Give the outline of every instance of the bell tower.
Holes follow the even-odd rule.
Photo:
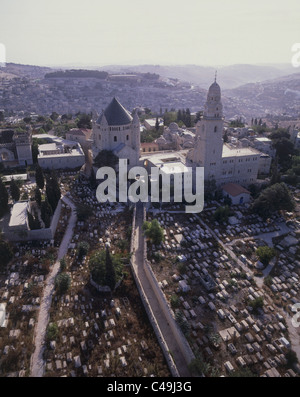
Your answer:
[[[13,138],[14,142],[15,142],[18,159],[20,165],[31,165],[33,164],[32,153],[32,138],[31,131],[29,130],[27,131],[19,131],[14,133]]]
[[[192,160],[195,166],[204,167],[204,173],[205,179],[218,179],[220,176],[222,161],[223,140],[222,136],[223,128],[223,108],[221,100],[221,91],[220,87],[216,81],[216,75],[215,77],[215,81],[209,88],[202,118],[198,122],[196,126],[196,142]]]

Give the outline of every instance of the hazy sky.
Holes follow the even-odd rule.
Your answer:
[[[94,65],[123,64],[179,64],[224,65],[236,63],[290,63],[292,55],[291,48],[294,43],[300,42],[300,0],[151,0],[0,0],[0,42],[6,46],[7,62],[43,65],[64,65],[71,64]]]

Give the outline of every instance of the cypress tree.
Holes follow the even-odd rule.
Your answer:
[[[53,212],[53,214],[57,206],[59,200],[61,196],[60,185],[59,187],[58,179],[56,174],[53,170],[51,174],[47,179],[46,184],[46,194],[48,201],[51,206]]]
[[[44,188],[44,175],[42,169],[38,164],[36,167],[36,171],[35,175],[36,179],[36,183],[39,188],[42,189]]]
[[[41,217],[44,223],[46,228],[50,227],[51,219],[52,213],[53,215],[52,209],[47,199],[47,197],[41,204]]]
[[[20,197],[20,192],[19,188],[16,183],[14,179],[12,177],[10,184],[10,188],[11,196],[14,201],[18,201]]]
[[[40,189],[39,190],[38,185],[35,190],[35,194],[34,196],[35,200],[37,203],[40,208],[41,206],[41,201],[42,199]]]

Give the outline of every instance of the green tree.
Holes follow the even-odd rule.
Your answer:
[[[90,247],[87,241],[82,241],[78,244],[77,251],[77,255],[79,260],[81,260],[88,252]]]
[[[5,270],[5,269],[7,265],[13,257],[13,252],[11,247],[9,243],[5,241],[0,237],[0,269],[1,271]]]
[[[48,342],[55,340],[57,340],[59,335],[59,331],[58,326],[56,323],[53,323],[48,325],[46,333],[46,338]]]
[[[2,180],[2,178],[0,178],[0,216],[2,217],[8,210],[8,193],[6,188]]]
[[[106,268],[105,264],[106,260],[106,252],[107,251],[103,250],[102,251],[98,251],[92,254],[89,261],[89,266],[92,278],[92,279],[100,285],[105,285],[106,273]]]
[[[41,204],[42,199],[40,190],[37,185],[34,192],[34,198],[40,208]]]
[[[291,160],[292,155],[295,154],[295,151],[293,143],[288,139],[286,138],[282,138],[274,142],[274,146],[276,150],[276,154],[278,157],[279,164],[284,165],[287,163],[289,164]]]
[[[45,188],[44,187],[44,174],[42,168],[38,165],[37,164],[35,174],[36,182],[37,186],[41,189]]]
[[[88,219],[93,213],[92,209],[90,206],[80,203],[76,206],[77,219],[80,221],[84,221]]]
[[[106,263],[105,261],[106,269],[106,278],[105,276],[106,281],[106,285],[108,285],[112,291],[113,291],[116,284],[116,276],[115,271],[109,251],[108,247],[106,247]]]
[[[107,250],[102,250],[100,251],[95,251],[90,257],[89,263],[89,267],[91,274],[93,280],[100,285],[105,286],[110,284],[110,288],[112,284],[114,289],[115,284],[113,285],[113,280],[115,277],[115,283],[120,280],[123,274],[123,266],[119,255],[110,255],[110,259],[107,258]],[[113,275],[111,279],[111,275],[107,274],[107,270],[109,274],[108,266],[114,269],[115,276]],[[112,264],[107,266],[107,261],[111,260]],[[112,282],[108,280],[109,277]]]
[[[118,164],[119,158],[111,151],[107,150],[103,150],[98,153],[94,160],[94,165],[99,168],[106,166],[111,167],[115,169],[117,164]]]
[[[65,256],[64,257],[60,259],[60,271],[62,272],[66,269],[67,265],[67,262]]]
[[[52,112],[52,115],[51,113],[50,117],[52,121],[56,121],[58,119],[59,115],[57,112]]]
[[[186,320],[182,312],[180,310],[176,312],[175,318],[176,322],[177,322],[185,336],[188,336],[190,331],[191,327],[190,323]]]
[[[215,221],[220,222],[220,223],[227,222],[229,217],[233,212],[227,204],[225,207],[218,207],[213,216]]]
[[[41,204],[41,217],[44,223],[46,228],[50,227],[52,214],[53,214],[52,208],[49,203],[47,198],[46,196],[45,201],[44,200]]]
[[[12,177],[10,184],[10,190],[11,196],[14,201],[18,201],[20,197],[20,190],[14,179]]]
[[[229,139],[228,132],[226,131],[223,136],[223,142],[226,143],[230,140]]]
[[[263,297],[260,296],[249,302],[249,305],[253,308],[253,312],[256,313],[258,312],[258,309],[263,307],[264,306],[264,302]]]
[[[268,246],[261,246],[256,250],[256,254],[259,258],[259,259],[264,265],[268,265],[270,261],[276,254],[276,253],[275,249]]]
[[[216,181],[215,179],[210,179],[212,180],[208,180],[204,181],[204,197],[205,201],[213,200],[214,198],[215,191],[217,190],[217,186]]]
[[[242,368],[237,370],[236,370],[229,374],[228,376],[231,377],[257,377],[257,375],[252,372],[249,368]]]
[[[188,128],[192,126],[192,122],[190,110],[191,109],[187,108],[185,114],[185,119],[184,124],[185,122],[186,127],[188,127]]]
[[[173,294],[170,299],[170,303],[172,308],[174,309],[179,307],[180,305],[180,300],[178,296],[179,295]]]
[[[280,183],[280,174],[278,170],[278,157],[276,157],[273,164],[271,168],[271,177],[270,184],[273,185],[277,183]]]
[[[90,185],[92,189],[95,189],[97,186],[96,173],[95,175],[94,167],[91,167],[91,173],[89,179]]]
[[[277,183],[263,190],[260,194],[254,201],[252,205],[252,211],[260,215],[263,219],[267,218],[275,212],[281,210],[291,211],[294,209],[295,205],[294,201],[286,185],[282,182],[283,183]]]
[[[58,275],[55,280],[55,287],[57,292],[61,295],[67,292],[69,288],[71,283],[71,279],[68,273],[62,273]]]
[[[38,163],[38,156],[39,152],[38,147],[38,143],[37,139],[33,139],[32,144],[32,153],[33,163],[36,164]]]
[[[91,119],[91,115],[89,114],[80,114],[79,117],[79,119],[77,123],[77,127],[80,128],[84,128],[91,129],[92,127]]]
[[[162,242],[164,238],[163,229],[159,224],[159,222],[155,219],[154,219],[150,222],[145,221],[143,225],[143,229],[144,233],[150,240],[153,244],[158,245]]]
[[[58,179],[56,174],[53,170],[50,175],[46,179],[46,194],[48,201],[51,206],[53,212],[53,214],[61,197],[61,193],[59,184]]]
[[[29,211],[27,215],[28,217],[28,222],[30,230],[34,230],[42,228],[38,217],[36,213],[35,214],[31,214]]]

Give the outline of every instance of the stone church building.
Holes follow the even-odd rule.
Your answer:
[[[105,150],[111,151],[118,157],[122,159],[127,159],[128,164],[128,168],[139,165],[140,149],[140,123],[138,115],[136,111],[134,112],[133,116],[124,108],[115,97],[111,102],[94,123],[93,121],[93,131],[91,137],[93,142],[91,146],[94,159],[100,151]]]

